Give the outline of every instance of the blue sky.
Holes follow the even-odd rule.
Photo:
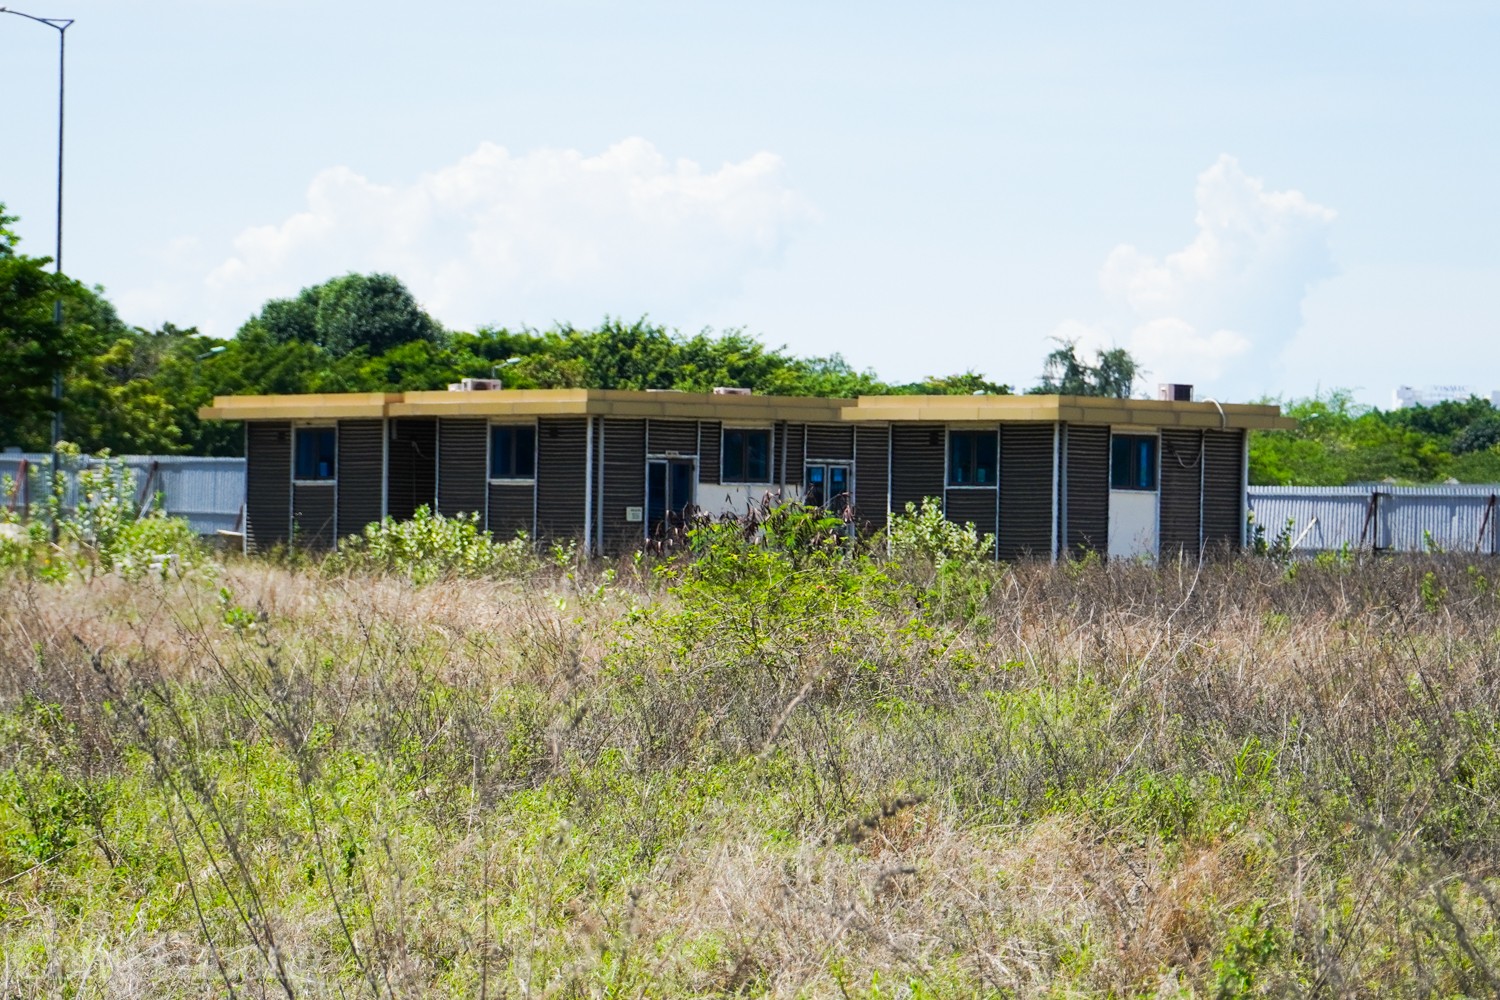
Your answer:
[[[1500,389],[1500,130],[1492,103],[1500,88],[1500,5],[1477,2],[1018,4],[441,3],[23,0],[27,13],[69,17],[65,261],[74,276],[103,285],[127,321],[149,327],[167,321],[227,336],[265,300],[349,271],[392,271],[448,326],[596,324],[605,314],[652,319],[683,330],[739,327],[802,355],[835,353],[894,380],[972,369],[1024,386],[1034,381],[1052,335],[1132,349],[1158,380],[1189,381],[1226,400],[1345,387],[1382,406],[1397,383],[1454,383]],[[56,34],[19,18],[0,15],[6,102],[0,129],[0,192],[32,253],[50,253],[54,210]]]

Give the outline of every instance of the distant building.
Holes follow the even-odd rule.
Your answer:
[[[1423,387],[1399,386],[1395,391],[1393,397],[1393,409],[1399,409],[1412,406],[1431,406],[1447,401],[1463,402],[1474,396],[1485,398],[1485,394],[1469,386],[1454,384],[1450,385],[1431,385]],[[1500,408],[1500,390],[1489,392],[1487,397],[1492,405]]]
[[[576,539],[590,552],[627,552],[682,525],[691,511],[715,515],[749,510],[769,495],[796,498],[877,531],[909,504],[933,498],[949,519],[995,537],[998,558],[1051,557],[1087,550],[1125,559],[1188,555],[1243,544],[1248,430],[1295,427],[1275,406],[1057,396],[869,396],[852,399],[768,397],[717,389],[714,394],[586,389],[460,391],[217,397],[200,417],[245,422],[247,455],[244,547],[325,548],[383,518],[409,519],[420,505],[448,516],[467,513],[505,538],[521,529],[541,541]]]

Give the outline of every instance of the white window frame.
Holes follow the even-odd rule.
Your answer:
[[[773,486],[778,482],[775,457],[776,453],[776,434],[775,425],[761,422],[748,423],[732,422],[723,422],[720,429],[719,456],[719,476],[721,485],[744,486]],[[731,431],[763,431],[767,433],[767,478],[762,480],[742,479],[728,479],[724,477],[724,462],[727,451],[725,445],[725,437]]]
[[[298,421],[293,424],[290,445],[290,467],[291,481],[294,486],[315,487],[336,485],[338,479],[339,463],[338,421]],[[332,430],[334,447],[332,469],[332,474],[326,478],[303,479],[297,477],[298,447],[298,433],[309,430]]]
[[[945,453],[944,462],[944,475],[945,489],[954,490],[985,489],[992,490],[998,488],[1000,479],[1000,429],[996,426],[983,425],[975,426],[947,426],[944,442]],[[995,438],[995,451],[994,480],[986,483],[973,482],[965,483],[955,483],[951,481],[953,470],[952,462],[953,436],[957,434],[970,434],[973,433],[993,434]]]
[[[487,482],[498,485],[534,485],[536,481],[536,472],[539,461],[539,429],[536,421],[493,419],[488,422],[486,433],[486,474]],[[493,462],[493,433],[495,428],[508,427],[512,428],[529,427],[533,430],[533,472],[531,476],[519,477],[498,477],[494,475]]]

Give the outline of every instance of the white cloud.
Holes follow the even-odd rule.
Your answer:
[[[648,311],[674,313],[705,307],[736,292],[748,271],[775,263],[788,240],[815,216],[809,204],[783,180],[781,160],[766,151],[710,171],[687,159],[671,161],[644,139],[630,137],[593,156],[571,149],[540,149],[517,155],[487,142],[457,162],[422,176],[409,185],[382,185],[344,166],[327,169],[311,180],[305,208],[278,223],[246,229],[234,239],[232,251],[207,273],[191,279],[203,301],[205,328],[227,335],[267,300],[351,271],[394,273],[443,323],[456,328],[527,322],[543,326],[557,319],[590,325],[608,313],[632,317]],[[157,298],[162,289],[142,290],[142,302]]]
[[[1262,180],[1247,175],[1234,157],[1223,155],[1196,180],[1196,237],[1182,249],[1159,258],[1125,243],[1110,252],[1100,273],[1100,284],[1115,313],[1107,323],[1087,325],[1071,319],[1058,327],[1055,335],[1078,338],[1085,348],[1121,341],[1156,378],[1218,386],[1238,393],[1257,392],[1272,379],[1255,375],[1256,370],[1269,371],[1302,324],[1302,303],[1311,285],[1335,272],[1327,240],[1336,213],[1295,191],[1266,191]]]

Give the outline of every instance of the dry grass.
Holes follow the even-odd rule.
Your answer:
[[[970,568],[955,597],[937,575],[909,567],[844,604],[826,573],[794,578],[829,595],[792,608],[765,594],[666,585],[635,566],[550,568],[522,581],[406,582],[238,562],[183,579],[39,586],[10,580],[0,601],[0,879],[1,995],[590,996],[1408,996],[1489,994],[1497,986],[1496,865],[1500,860],[1497,602],[1480,566],[1434,558],[1285,568],[1253,561],[1149,569],[1129,566]]]

